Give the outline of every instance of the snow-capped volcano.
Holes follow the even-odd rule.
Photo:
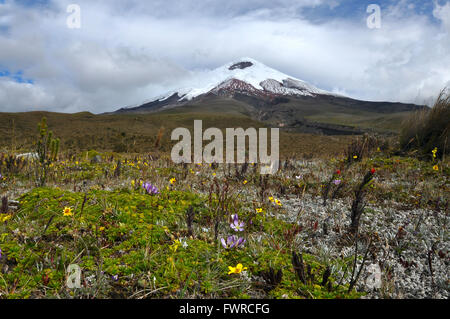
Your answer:
[[[210,71],[200,73],[200,75],[193,79],[189,86],[163,95],[152,101],[163,101],[177,94],[179,102],[191,100],[201,95],[210,93],[220,95],[232,94],[237,92],[252,95],[268,95],[313,96],[320,94],[328,95],[332,93],[317,88],[299,79],[295,78],[271,68],[251,58],[243,58]]]
[[[328,134],[355,134],[353,128],[330,127],[331,124],[313,124],[307,123],[307,116],[323,117],[327,122],[332,115],[339,119],[348,116],[351,121],[354,117],[355,112],[364,112],[376,115],[415,110],[420,106],[397,103],[360,101],[322,90],[306,82],[278,71],[250,58],[243,58],[215,69],[201,72],[194,72],[186,81],[187,87],[175,90],[134,107],[122,108],[113,113],[147,113],[162,112],[170,109],[170,112],[191,112],[215,114],[222,114],[226,113],[239,114],[267,124],[287,128],[300,128],[305,132],[319,131]]]

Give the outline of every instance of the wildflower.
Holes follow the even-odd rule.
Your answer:
[[[142,187],[145,189],[148,194],[152,195],[159,194],[159,190],[153,185],[147,182],[145,183],[143,183]]]
[[[171,185],[175,184],[176,180],[176,178],[171,178],[169,182],[170,182]]]
[[[341,170],[338,169],[336,172],[336,175],[340,175],[341,174]]]
[[[372,175],[375,174],[376,171],[373,167],[370,172],[371,172]]]
[[[8,214],[6,216],[5,214],[2,218],[0,215],[0,222],[5,222],[12,218],[12,215]]]
[[[432,151],[433,157],[434,158],[436,158],[436,154],[438,150],[436,146]]]
[[[269,201],[273,203],[275,201],[273,197],[271,196],[267,199],[269,199]]]
[[[187,242],[185,238],[181,239],[180,238],[180,242],[183,248],[187,248],[188,246]]]
[[[354,154],[353,159],[357,159],[358,157],[359,156],[355,155]]]
[[[433,168],[433,170],[438,171],[439,171],[439,169],[438,165],[434,165]]]
[[[225,239],[223,237],[221,240],[222,246],[226,249],[230,249],[234,247],[238,247],[244,244],[246,240],[243,238],[242,237],[238,238],[237,236],[233,235],[231,236],[229,236],[225,242]]]
[[[73,213],[71,208],[69,207],[65,207],[63,211],[63,216],[73,216]]]
[[[295,177],[297,180],[302,179],[303,176],[301,175],[297,175],[299,176],[295,176]]]
[[[132,187],[135,187],[135,182],[133,179],[131,182]]]
[[[216,176],[216,173],[211,174],[214,176]]]
[[[2,251],[0,247],[0,259],[2,256]]]
[[[337,179],[332,182],[337,186],[340,185],[341,181],[340,179]]]
[[[101,232],[105,230],[105,227],[101,226],[100,228],[99,226],[99,231]]]
[[[179,240],[175,240],[173,244],[169,247],[172,252],[175,253],[180,245],[181,245],[181,242]]]
[[[246,180],[244,180],[243,183],[245,185],[249,182]]]
[[[114,281],[118,281],[118,275],[113,275],[112,278]]]
[[[244,229],[245,223],[241,221],[239,221],[238,216],[239,215],[235,214],[231,216],[233,220],[233,221],[230,225],[231,228],[236,231],[243,231]]]
[[[229,275],[234,273],[238,274],[245,270],[247,270],[247,267],[243,267],[243,265],[239,263],[236,267],[229,266],[228,269],[229,267],[229,271],[228,273]]]
[[[281,201],[277,199],[275,201],[276,205],[277,205],[281,207],[282,205]]]
[[[256,208],[256,212],[258,213],[262,213],[263,211],[263,209],[261,208]]]

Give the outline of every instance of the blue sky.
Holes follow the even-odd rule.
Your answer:
[[[396,0],[347,0],[345,1],[336,1],[336,6],[323,4],[316,7],[303,8],[302,13],[305,17],[314,21],[323,22],[331,17],[349,20],[356,20],[365,19],[367,15],[366,12],[367,7],[371,4],[376,4],[380,6],[381,10],[388,10],[390,6],[400,3]],[[438,22],[438,20],[434,18],[433,13],[434,6],[432,1],[413,0],[408,1],[408,5],[411,5],[410,12],[414,14],[424,15],[431,19],[430,21]],[[445,3],[445,1],[440,1],[441,3]]]
[[[46,6],[50,4],[52,2],[49,0],[15,0],[16,3],[23,6],[34,7]],[[5,0],[2,1],[5,2]],[[1,1],[3,0],[0,0]]]
[[[275,69],[306,81],[323,89],[365,100],[384,100],[421,103],[429,103],[444,86],[450,86],[450,0],[421,1],[417,0],[234,0],[131,0],[126,2],[118,0],[101,1],[79,0],[0,0],[0,111],[43,109],[70,112],[85,110],[96,112],[108,111],[126,105],[133,105],[180,87],[188,86],[192,77],[207,69],[215,68],[244,56],[251,57]],[[73,3],[80,4],[82,29],[69,29],[65,23],[68,17],[67,6]],[[367,28],[367,6],[372,3],[381,6],[381,29]]]
[[[298,13],[311,20],[324,20],[329,18],[356,19],[364,18],[366,15],[366,9],[369,4],[376,4],[380,6],[382,10],[387,9],[391,6],[397,4],[402,1],[396,0],[336,0],[334,1],[327,1],[324,3],[306,7],[301,7]],[[407,5],[411,5],[411,9],[415,14],[426,15],[432,20],[437,21],[432,14],[435,2],[443,6],[448,0],[409,0]],[[251,3],[246,6],[246,1],[242,1],[242,5],[240,6],[240,10],[233,10],[237,14],[244,14],[258,8],[270,7],[269,1],[247,1]],[[38,7],[36,8],[51,7],[54,3],[50,0],[14,0],[16,4],[27,7]],[[133,1],[130,1],[129,7],[133,7]],[[0,0],[0,3],[5,3],[5,0]],[[168,6],[171,1],[167,1]]]
[[[18,71],[14,73],[12,73],[8,70],[1,70],[0,68],[0,77],[3,77],[8,78],[18,83],[24,83],[33,84],[33,80],[29,79],[24,78],[23,73],[23,71]]]

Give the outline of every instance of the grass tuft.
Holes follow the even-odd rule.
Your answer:
[[[441,158],[445,154],[449,154],[449,145],[448,145],[450,133],[450,92],[444,88],[439,94],[434,105],[431,109],[425,109],[415,112],[402,123],[402,127],[400,135],[400,144],[403,150],[412,150],[417,151],[423,154],[430,154],[434,148],[438,148],[437,156]]]

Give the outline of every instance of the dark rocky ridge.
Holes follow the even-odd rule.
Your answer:
[[[245,62],[240,62],[232,65],[232,66],[229,67],[229,70],[240,69],[244,69],[252,66],[254,64],[251,62],[243,61]]]

